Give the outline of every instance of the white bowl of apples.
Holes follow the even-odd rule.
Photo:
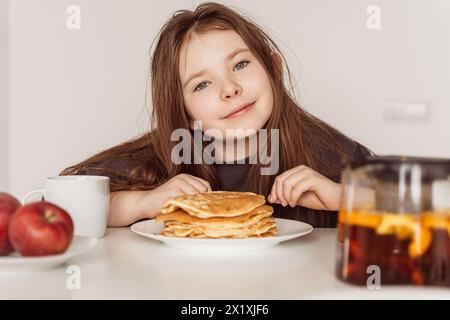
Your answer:
[[[70,214],[62,208],[50,202],[41,201],[23,205],[13,196],[7,193],[0,192],[0,270],[44,269],[58,266],[77,256],[87,252],[96,245],[98,239],[82,236],[74,235],[74,226]]]

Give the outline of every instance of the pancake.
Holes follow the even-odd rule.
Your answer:
[[[265,202],[265,197],[251,192],[214,191],[211,192],[201,193],[193,195],[184,195],[175,197],[166,202],[166,203],[161,210],[162,215],[176,211],[178,209],[182,209],[190,214],[190,215],[201,218],[222,217],[233,217],[245,214],[264,204]]]
[[[165,222],[176,221],[180,223],[203,226],[207,227],[226,228],[230,227],[243,226],[255,223],[263,218],[271,216],[273,212],[273,208],[270,206],[264,205],[259,207],[258,207],[247,213],[242,215],[228,218],[224,217],[200,218],[191,215],[187,212],[183,210],[179,209],[173,212],[166,214],[159,215],[156,217],[156,221],[163,221]]]
[[[226,228],[214,228],[197,225],[197,226],[175,222],[167,223],[162,234],[166,236],[202,238],[239,238],[272,236],[277,234],[277,229],[275,220],[271,217],[266,217],[255,223],[246,226]]]
[[[203,238],[240,238],[263,237],[274,236],[278,234],[278,230],[275,219],[273,217],[273,207],[266,205],[264,196],[249,192],[215,191],[191,195],[184,195],[175,197],[166,202],[161,210],[161,213],[156,217],[156,221],[164,223],[164,228],[161,234],[165,236],[176,237]]]

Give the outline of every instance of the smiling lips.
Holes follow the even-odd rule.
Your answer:
[[[252,103],[239,107],[239,109],[233,112],[224,118],[226,119],[238,117],[244,114],[248,111],[254,106],[255,102],[252,102]]]

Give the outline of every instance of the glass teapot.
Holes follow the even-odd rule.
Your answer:
[[[416,158],[410,157],[388,156],[384,157],[368,156],[369,157],[348,162],[342,174],[343,189],[338,228],[338,252],[336,268],[337,277],[344,281],[359,285],[367,285],[370,277],[375,271],[379,273],[380,284],[405,284],[450,286],[450,159]]]

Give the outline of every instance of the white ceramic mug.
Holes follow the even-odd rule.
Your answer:
[[[25,205],[29,197],[35,194],[42,194],[45,200],[53,203],[63,208],[71,215],[74,223],[74,234],[100,238],[104,236],[106,231],[109,209],[110,190],[109,177],[102,176],[82,175],[72,175],[68,176],[56,176],[47,178],[44,189],[37,189],[30,192],[24,196],[21,203]]]

